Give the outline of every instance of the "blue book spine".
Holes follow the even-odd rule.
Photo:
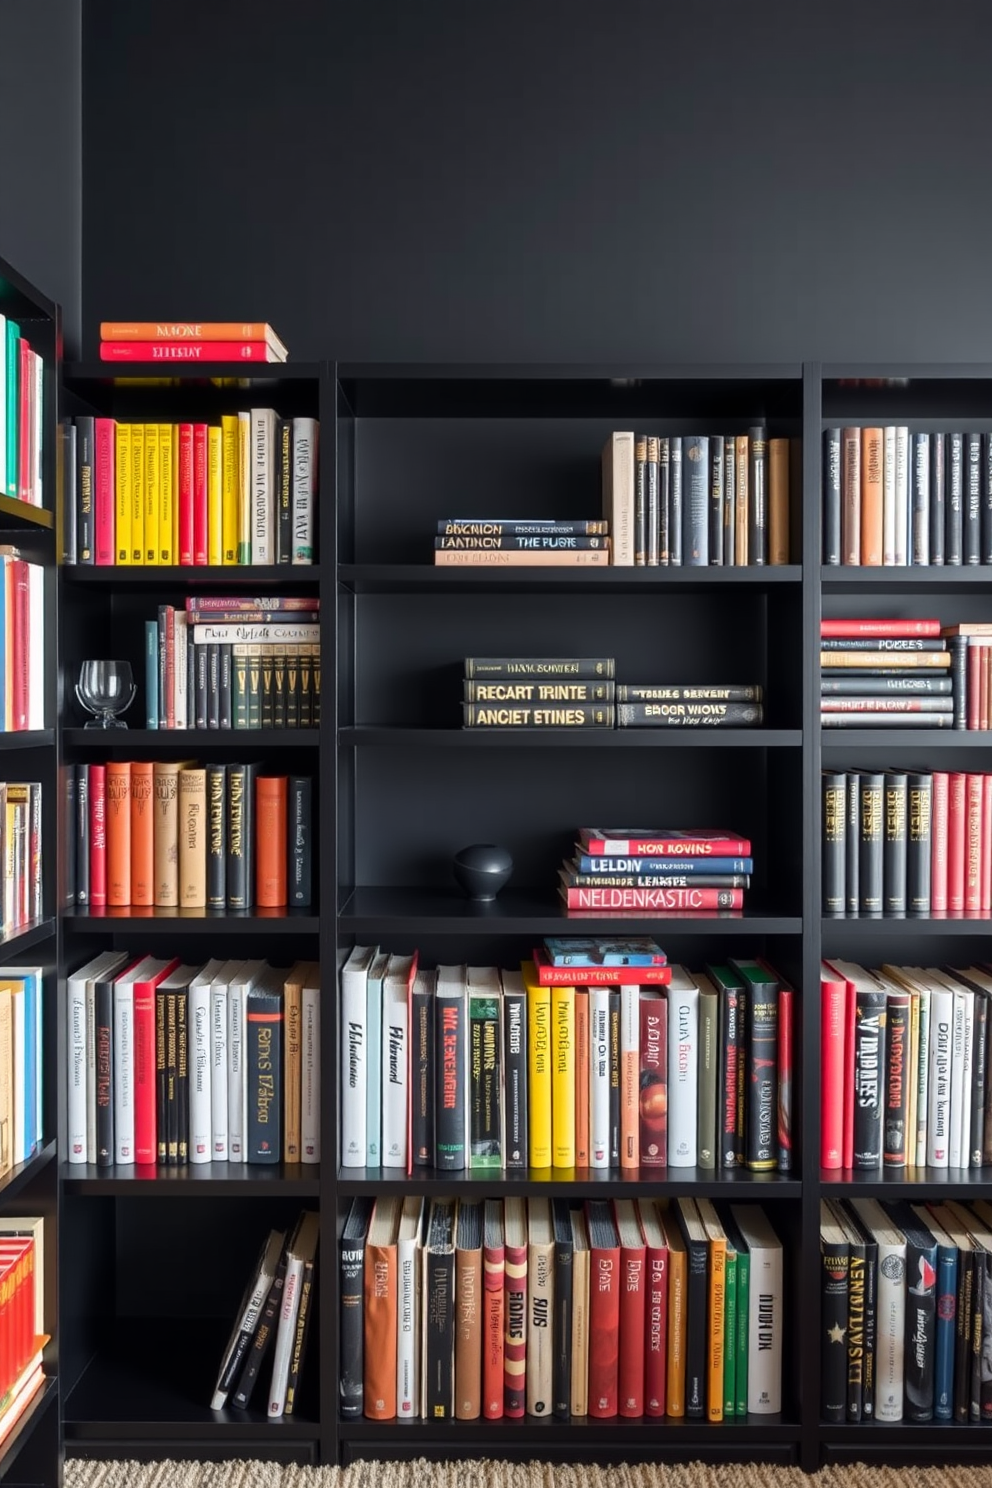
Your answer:
[[[159,721],[159,641],[158,622],[149,620],[145,622],[146,701],[146,728],[158,730]]]
[[[686,859],[662,859],[642,857],[613,858],[579,854],[576,870],[581,873],[602,875],[617,874],[640,876],[658,874],[751,874],[753,870],[753,858],[705,857]]]
[[[937,1308],[934,1385],[934,1415],[937,1420],[953,1420],[956,1329],[955,1313],[957,1286],[958,1252],[955,1246],[939,1244],[937,1252]]]
[[[24,972],[25,1059],[24,1078],[24,1107],[22,1121],[24,1140],[23,1160],[29,1159],[37,1148],[37,1094],[39,1053],[38,1006],[39,1001],[37,979],[32,972]]]

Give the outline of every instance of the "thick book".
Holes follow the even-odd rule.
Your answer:
[[[568,1200],[555,1198],[551,1204],[554,1247],[552,1384],[552,1413],[556,1419],[568,1422],[571,1416],[573,1273],[574,1242]]]
[[[620,1308],[620,1241],[609,1203],[601,1200],[585,1200],[585,1213],[590,1249],[590,1317],[589,1321],[588,1412],[593,1418],[604,1419],[618,1416],[618,1387]]]
[[[846,1420],[847,1402],[847,1360],[849,1245],[845,1230],[826,1201],[820,1202],[821,1305],[821,1412],[824,1420],[840,1424]]]
[[[352,1419],[363,1415],[364,1370],[364,1266],[365,1244],[374,1205],[373,1197],[363,1196],[352,1200],[338,1243],[339,1289],[339,1408],[343,1418]]]
[[[454,1335],[454,1417],[460,1420],[473,1420],[480,1417],[482,1409],[482,1368],[484,1336],[483,1257],[483,1205],[481,1201],[459,1200],[455,1236]]]

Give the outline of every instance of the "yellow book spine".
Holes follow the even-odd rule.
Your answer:
[[[144,457],[145,441],[145,424],[134,424],[132,428],[132,444],[131,533],[130,537],[132,560],[132,564],[141,565],[144,561],[144,503],[145,469]]]
[[[180,552],[179,543],[179,500],[180,480],[179,471],[180,461],[179,450],[180,442],[179,425],[175,424],[173,428],[172,473],[172,510],[171,535],[172,563],[178,565]]]
[[[239,455],[238,466],[238,541],[237,560],[239,564],[250,565],[252,560],[251,517],[251,421],[249,412],[238,412]]]
[[[145,427],[144,452],[144,524],[143,528],[144,564],[155,566],[158,562],[159,535],[158,530],[158,515],[160,500],[159,470],[161,445],[160,426],[148,423]]]
[[[552,1027],[552,1112],[553,1166],[557,1168],[571,1168],[575,1166],[575,988],[555,987],[552,991],[551,1021]]]
[[[174,564],[172,537],[174,494],[173,464],[174,430],[173,424],[159,424],[158,428],[159,440],[159,485],[157,519],[158,562],[162,565]]]
[[[118,421],[116,428],[115,453],[115,552],[117,565],[131,565],[131,490],[133,470],[132,461],[132,425]]]
[[[709,1320],[707,1412],[709,1421],[718,1422],[723,1420],[726,1287],[726,1239],[714,1236],[709,1239]]]
[[[222,455],[222,431],[220,427],[208,426],[208,552],[207,557],[208,565],[222,565],[223,559]]]
[[[222,561],[225,566],[237,564],[238,531],[239,443],[238,420],[237,415],[223,415],[222,421]]]
[[[908,1090],[906,1126],[906,1148],[907,1164],[914,1165],[918,1112],[918,1087],[917,1076],[919,1053],[919,1008],[920,1000],[918,991],[910,991],[909,1023],[909,1051],[906,1065]]]
[[[677,1231],[677,1226],[673,1222],[666,1226],[669,1242],[668,1350],[667,1355],[667,1415],[679,1419],[685,1415],[685,1387],[687,1332],[687,1256],[684,1243]]]
[[[522,973],[527,995],[528,1021],[528,1073],[529,1165],[533,1168],[551,1168],[552,1161],[551,989],[539,985],[534,962],[523,962]]]

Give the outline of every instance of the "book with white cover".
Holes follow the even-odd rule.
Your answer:
[[[668,1163],[670,1167],[694,1167],[697,1163],[698,1018],[699,1010],[699,987],[684,967],[673,965],[671,980],[667,989],[668,1013]]]
[[[275,522],[276,512],[275,489],[276,452],[275,448],[276,412],[270,408],[252,408],[250,412],[251,422],[250,508],[251,512],[251,563],[267,565],[275,562]]]
[[[243,962],[230,981],[228,999],[228,1161],[233,1162],[246,1162],[247,1142],[247,1095],[246,1072],[247,1044],[247,996],[250,989],[268,965],[263,958]]]
[[[750,1264],[748,1323],[747,1409],[749,1414],[776,1414],[782,1409],[782,1350],[784,1330],[783,1308],[784,1304],[783,1247],[770,1221],[760,1206],[753,1204],[731,1204],[731,1212],[749,1252]]]
[[[307,1164],[320,1163],[321,1077],[320,1054],[320,963],[310,963],[302,990],[301,1013],[301,1137],[300,1161]]]
[[[954,994],[941,982],[931,980],[930,1023],[930,1066],[928,1092],[928,1119],[927,1162],[929,1166],[947,1168],[949,1164],[949,1151],[951,1112],[951,1060],[953,1040],[954,1008]]]
[[[267,1414],[271,1418],[281,1417],[284,1412],[289,1371],[296,1331],[296,1321],[299,1308],[300,1290],[304,1266],[315,1255],[318,1235],[318,1213],[306,1210],[301,1217],[294,1234],[287,1246],[287,1261],[278,1326],[276,1334]]]
[[[397,1418],[412,1419],[420,1415],[420,1392],[419,1363],[421,1262],[423,1242],[424,1202],[423,1197],[409,1196],[403,1200],[397,1243]]]
[[[366,1167],[377,1167],[381,1165],[382,1083],[381,1061],[370,1057],[367,1063],[366,1112]],[[366,1036],[368,1049],[373,1052],[381,1047],[382,1035],[382,1007],[383,983],[389,963],[389,954],[377,951],[368,970],[366,988]]]
[[[872,1234],[878,1246],[875,1361],[875,1418],[879,1421],[899,1421],[903,1420],[906,1286],[906,1238],[876,1200],[855,1198],[850,1201],[857,1215]]]
[[[342,1167],[367,1167],[367,1066],[370,1058],[379,1058],[379,1050],[370,1050],[367,1035],[367,975],[378,949],[371,946],[354,946],[339,970],[340,1000],[339,1041],[339,1092],[340,1160]]]
[[[212,1029],[213,1006],[212,981],[222,970],[225,963],[221,958],[212,958],[190,983],[188,995],[187,1059],[189,1098],[189,1120],[188,1157],[191,1165],[211,1162],[213,1154],[212,1066],[213,1062]]]
[[[405,1170],[407,1166],[409,1141],[409,993],[416,966],[416,956],[391,955],[383,985],[383,1023],[381,1045],[382,1077],[382,1167]]]
[[[67,977],[67,1159],[70,1164],[84,1164],[95,1159],[95,1068],[91,1079],[88,1073],[90,1045],[87,1038],[87,990],[100,978],[124,964],[127,958],[125,951],[105,951],[83,965]],[[93,1150],[92,1160],[88,1154],[88,1132],[92,1132]],[[88,1102],[92,1090],[93,1112],[92,1123],[88,1117]]]
[[[228,1056],[229,1028],[229,994],[231,981],[240,971],[243,961],[230,960],[223,964],[212,980],[210,989],[211,1029],[211,1139],[212,1161],[227,1161],[229,1156]]]
[[[319,425],[315,417],[295,416],[292,421],[292,548],[291,563],[296,564],[312,564],[314,557],[314,508],[316,495],[319,445]]]

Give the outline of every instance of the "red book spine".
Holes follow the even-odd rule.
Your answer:
[[[193,564],[206,566],[208,558],[208,425],[200,423],[193,425]]]
[[[887,619],[865,618],[821,619],[820,633],[822,638],[899,637],[936,637],[940,635],[940,621],[936,619]]]
[[[980,915],[987,918],[992,916],[992,775],[985,773],[982,802]]]
[[[648,1247],[646,1251],[646,1266],[648,1293],[646,1312],[645,1347],[644,1411],[648,1418],[662,1418],[666,1412],[668,1280],[668,1252],[666,1247]]]
[[[135,1164],[157,1164],[157,1085],[156,1060],[156,986],[179,965],[178,959],[174,959],[152,978],[135,981],[133,991],[133,1048]]]
[[[276,359],[265,341],[182,341],[178,342],[156,341],[100,342],[100,360],[113,362],[168,361],[199,362],[265,362]]]
[[[979,692],[978,728],[987,730],[989,726],[989,673],[988,664],[989,648],[985,643],[977,647],[970,648],[978,651]]]
[[[821,977],[821,1141],[820,1164],[823,1169],[841,1169],[843,1165],[843,1148],[845,1093],[844,1069],[846,1037],[847,984],[845,980],[828,977],[825,972]]]
[[[32,467],[32,447],[30,434],[31,422],[31,401],[33,394],[33,380],[30,357],[30,347],[28,341],[22,338],[18,342],[18,438],[17,461],[18,465],[17,492],[20,499],[30,502],[33,490]]]
[[[500,1419],[504,1411],[504,1342],[505,1326],[504,1307],[505,1257],[503,1248],[486,1247],[484,1251],[483,1384],[482,1399],[482,1416],[487,1419]]]
[[[644,1413],[645,1369],[645,1328],[647,1299],[645,1247],[621,1248],[620,1264],[621,1290],[619,1309],[619,1356],[617,1389],[618,1413],[621,1417],[640,1418]]]
[[[527,1250],[527,1245],[513,1246],[506,1244],[505,1249],[505,1280],[504,1295],[505,1317],[503,1394],[504,1415],[511,1418],[522,1418],[525,1412],[526,1388]]]
[[[179,426],[178,532],[179,565],[192,567],[194,559],[194,433],[192,424],[183,423]]]
[[[724,1032],[721,1036],[722,1066],[721,1073],[721,1150],[720,1167],[735,1168],[737,1150],[738,1056],[741,1033],[739,1017],[739,997],[734,988],[722,988],[719,995],[721,1000],[720,1022]]]
[[[627,967],[593,966],[554,966],[549,963],[545,953],[538,947],[531,952],[537,969],[539,986],[600,986],[638,985],[665,986],[671,982],[671,966]]]
[[[967,846],[967,775],[963,772],[950,772],[948,779],[947,876],[947,912],[952,915],[962,915],[965,905],[965,869]]]
[[[778,1154],[778,1167],[780,1172],[789,1172],[792,1166],[792,1099],[793,1077],[793,1013],[794,993],[792,988],[783,986],[779,990],[779,1005],[777,1039],[778,1068],[777,1075],[778,1100],[777,1104]]]
[[[968,730],[976,730],[980,728],[981,708],[981,646],[971,645],[967,651],[966,686],[966,713]]]
[[[663,995],[641,995],[639,1007],[640,1065],[638,1091],[640,1166],[667,1167],[667,1001]]]
[[[965,898],[964,908],[966,913],[977,915],[980,911],[981,897],[982,843],[982,830],[984,787],[984,775],[976,773],[967,773],[967,804],[964,890]]]
[[[584,844],[585,855],[594,856],[614,856],[609,843],[614,842],[619,844],[615,850],[623,857],[678,858],[732,857],[750,857],[752,848],[751,841],[727,834],[716,836],[709,829],[695,833],[689,831],[685,836],[637,837],[626,839],[611,839],[590,836]]]
[[[853,1170],[855,1057],[856,1047],[856,991],[853,983],[845,981],[846,990],[845,1013],[843,1136],[843,1169]]]
[[[97,565],[111,566],[115,563],[116,447],[116,421],[110,418],[97,417],[94,424],[93,514],[94,518],[94,560]]]
[[[618,1414],[618,1386],[620,1287],[619,1281],[620,1249],[592,1247],[590,1257],[590,1323],[588,1375],[589,1415],[595,1418],[612,1418]]]
[[[932,778],[931,830],[931,916],[938,917],[945,915],[948,907],[948,889],[947,852],[949,801],[949,775],[945,772],[934,772]]]
[[[88,768],[88,792],[90,824],[90,908],[105,907],[107,901],[106,878],[106,833],[105,766],[92,764]]]
[[[698,889],[570,888],[565,891],[568,909],[690,911],[743,908],[743,891],[739,889]]]
[[[175,610],[173,606],[165,605],[165,707],[166,729],[173,729],[176,723],[175,714]]]
[[[28,726],[29,710],[30,648],[30,610],[28,565],[24,559],[12,558],[8,568],[8,577],[13,593],[12,617],[13,625],[12,643],[9,650],[12,662],[12,675],[7,681],[11,689],[12,709],[11,730],[26,730]]]

